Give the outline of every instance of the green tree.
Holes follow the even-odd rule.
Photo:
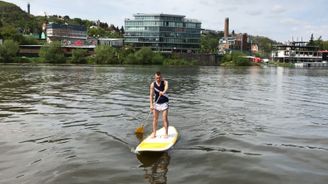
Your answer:
[[[225,66],[251,66],[252,64],[252,62],[247,58],[244,57],[247,56],[243,53],[239,51],[233,51],[232,53],[228,53],[223,56],[222,61],[222,65]]]
[[[14,36],[17,35],[17,29],[15,27],[11,26],[3,26],[5,27],[0,27],[0,31],[1,35],[5,38],[3,39],[13,39]]]
[[[72,51],[72,55],[71,62],[77,64],[83,64],[87,63],[87,50],[81,49],[75,49]]]
[[[126,64],[136,64],[136,58],[134,54],[135,53],[131,53],[129,54],[124,58],[123,63]]]
[[[309,46],[315,46],[316,44],[315,45],[314,36],[312,32],[308,45]]]
[[[16,57],[19,50],[19,46],[18,43],[12,40],[5,40],[3,44],[1,45],[0,46],[0,61],[3,62],[13,62],[15,58]]]
[[[215,53],[217,52],[217,48],[219,39],[218,35],[212,34],[208,34],[206,35],[202,35],[201,38],[201,46],[200,51],[203,53]]]
[[[229,62],[233,61],[232,60],[232,55],[229,53],[225,53],[227,54],[224,54],[221,60],[222,63]]]
[[[90,28],[93,24],[93,22],[88,20],[82,20],[82,24],[80,25],[83,25],[87,27],[88,28]]]
[[[124,49],[124,53],[126,53],[127,57],[124,58],[123,63],[126,64],[148,65],[153,65],[151,64],[158,65],[163,64],[165,57],[160,53],[156,53],[151,50],[151,48],[145,47],[142,48],[135,52],[134,53],[132,49],[128,49],[126,48]]]
[[[247,58],[244,57],[247,55],[241,52],[232,52],[232,59],[235,65],[238,66],[251,66],[252,64],[252,62]]]
[[[70,20],[70,17],[67,15],[66,14],[63,18],[65,22],[66,20],[66,22]]]
[[[135,48],[128,44],[124,44],[126,45],[119,50],[120,52],[120,57],[121,55],[120,59],[122,63],[125,63],[126,58],[131,54],[134,54],[135,50],[133,49]]]
[[[276,41],[274,41],[266,37],[260,36],[250,36],[250,38],[252,41],[252,43],[254,43],[258,44],[259,50],[260,55],[263,57],[269,57],[271,54],[272,49],[272,45],[276,43]]]
[[[116,49],[110,46],[104,45],[100,46],[97,46],[95,50],[95,63],[98,64],[119,64],[118,53]]]
[[[122,26],[121,25],[120,33],[123,34],[125,33],[124,27]]]
[[[5,26],[0,28],[0,35],[5,39],[13,40],[19,43],[20,44],[37,44],[38,42],[38,41],[29,37],[25,37],[20,33],[19,32],[16,27],[10,26]]]
[[[106,36],[112,38],[121,38],[124,36],[119,32],[106,32]]]
[[[311,35],[312,43],[310,39],[309,45],[311,43],[313,44],[310,46],[315,46],[319,47],[319,50],[328,50],[328,41],[326,41],[322,40],[322,36],[321,36],[315,40],[314,41],[313,35]]]
[[[52,63],[65,63],[66,61],[66,59],[64,55],[64,52],[62,51],[60,42],[52,42],[52,43],[42,46],[40,50],[39,55],[41,57],[42,61]]]
[[[164,56],[160,53],[156,52],[158,53],[154,53],[152,59],[152,64],[156,65],[160,65],[163,64],[164,60]]]
[[[322,48],[320,49],[324,50],[328,50],[328,41],[323,41],[322,44]]]
[[[96,28],[90,28],[88,31],[88,35],[92,37],[105,37],[106,35],[106,31],[102,28],[94,27]]]
[[[82,19],[78,18],[74,18],[73,20],[74,24],[83,25],[83,23]]]
[[[135,53],[136,61],[135,65],[136,64],[152,64],[153,52],[151,49],[152,48],[144,47],[142,48]]]
[[[24,36],[21,42],[20,43],[20,44],[25,45],[38,45],[39,43],[39,41],[31,36]]]

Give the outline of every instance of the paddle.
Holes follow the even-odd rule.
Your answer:
[[[152,111],[151,110],[148,114],[148,115],[145,121],[145,123],[146,121],[145,126],[142,122],[141,126],[137,127],[135,131],[136,134],[143,134],[144,132],[144,128],[147,123],[147,121]],[[160,96],[159,96],[156,101],[155,104],[157,103],[160,98]]]

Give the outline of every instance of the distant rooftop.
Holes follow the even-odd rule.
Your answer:
[[[201,23],[200,21],[196,19],[186,18],[186,16],[184,15],[171,14],[157,13],[158,14],[154,13],[149,14],[145,13],[137,13],[133,15],[135,18],[142,17],[171,17],[180,18],[186,22]],[[126,19],[124,20],[131,20],[128,18]]]
[[[141,13],[138,13],[134,14],[135,17],[140,16],[159,16],[174,17],[179,17],[183,18],[186,16],[182,15],[168,14],[162,14],[164,13],[156,14],[151,14]]]

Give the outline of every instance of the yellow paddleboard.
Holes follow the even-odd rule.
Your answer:
[[[168,137],[166,138],[164,137],[165,133],[165,129],[164,127],[156,131],[156,138],[151,138],[151,136],[150,135],[139,144],[136,149],[137,152],[150,151],[156,151],[160,152],[161,151],[165,151],[172,147],[176,142],[178,138],[178,133],[175,127],[171,126],[169,126],[168,131]]]

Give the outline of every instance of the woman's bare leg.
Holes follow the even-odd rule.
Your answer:
[[[153,110],[153,126],[152,133],[151,137],[154,138],[156,137],[156,133],[158,122],[159,111]]]
[[[162,114],[163,121],[163,125],[165,129],[165,137],[168,137],[168,129],[169,125],[168,118],[168,109],[166,110],[164,110]]]

